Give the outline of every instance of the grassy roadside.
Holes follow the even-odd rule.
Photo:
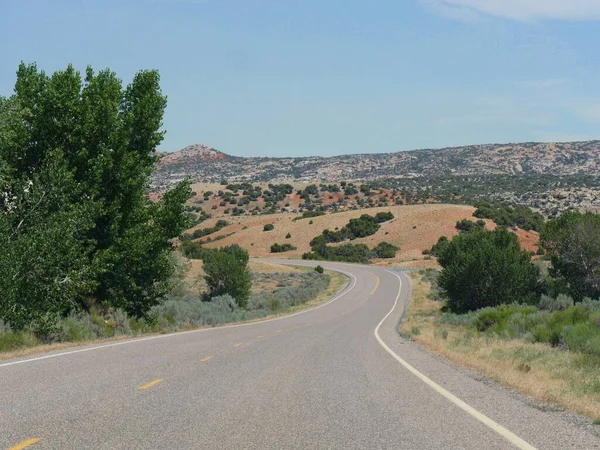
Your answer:
[[[209,326],[192,326],[188,325],[177,327],[170,326],[164,328],[154,327],[143,329],[132,330],[110,337],[91,339],[84,339],[46,344],[41,343],[31,332],[24,331],[12,336],[0,332],[0,341],[3,345],[0,351],[0,360],[8,359],[83,346],[87,345],[107,343],[159,334],[175,333],[179,331],[184,331],[207,328],[213,328]],[[284,311],[266,315],[262,317],[219,324],[221,326],[243,323],[257,323],[274,318],[281,317],[314,307],[324,302],[340,291],[347,281],[345,276],[337,272],[325,270],[325,274],[330,278],[327,287],[310,300],[288,308]],[[304,267],[297,267],[302,272],[310,272],[311,270]],[[4,351],[6,347],[10,348]]]
[[[538,401],[586,416],[600,424],[600,360],[595,356],[566,351],[543,343],[529,343],[519,339],[509,340],[481,333],[460,324],[441,323],[440,303],[430,298],[431,285],[421,272],[414,272],[412,276],[413,280],[413,296],[399,331],[426,348],[447,358],[456,364],[474,369],[504,386],[514,389]]]

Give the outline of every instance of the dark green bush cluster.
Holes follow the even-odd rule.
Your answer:
[[[544,224],[544,219],[542,215],[524,206],[511,206],[501,203],[496,203],[480,201],[475,204],[476,209],[474,216],[480,218],[485,218],[493,220],[497,225],[507,227],[518,227],[524,230],[530,230],[541,231]]]
[[[274,230],[274,224],[270,223],[269,224],[265,224],[263,228],[263,232],[264,230],[265,232]]]
[[[270,249],[271,253],[279,253],[296,250],[298,248],[288,243],[284,244],[280,244],[276,243],[272,245]]]
[[[189,240],[185,240],[181,242],[181,247],[182,254],[186,257],[190,259],[203,259],[205,253],[211,250],[203,249],[201,242],[196,242]]]
[[[358,218],[350,220],[347,225],[336,231],[325,229],[322,234],[313,239],[310,243],[311,247],[319,246],[323,244],[341,242],[369,236],[375,234],[380,228],[379,224],[394,218],[391,212],[386,213],[382,212],[372,216],[364,214]]]
[[[220,219],[216,222],[215,226],[202,229],[195,230],[192,234],[184,234],[182,238],[183,240],[198,239],[203,237],[214,233],[219,231],[229,225],[228,221]]]
[[[481,220],[479,220],[476,222],[466,219],[462,219],[464,220],[458,221],[457,220],[456,224],[455,228],[461,232],[468,232],[479,228],[480,229],[485,228],[485,221]]]
[[[372,216],[365,214],[356,219],[351,219],[348,224],[337,231],[324,230],[322,234],[313,239],[310,243],[312,252],[303,254],[303,259],[312,260],[323,260],[347,262],[362,263],[368,263],[370,259],[375,257],[386,258],[393,258],[398,250],[398,247],[388,243],[382,242],[371,251],[365,244],[345,244],[338,246],[331,246],[326,244],[331,243],[341,242],[371,235],[377,232],[381,223],[395,218],[391,212],[382,212]]]
[[[378,258],[386,258],[384,259],[394,258],[399,249],[400,248],[396,246],[387,242],[381,242],[371,250],[376,256]]]
[[[529,253],[521,250],[517,236],[504,228],[500,227],[493,231],[476,230],[458,235],[441,250],[438,260],[443,269],[440,275],[439,283],[448,298],[447,305],[452,312],[461,313],[514,302],[531,304],[536,303],[539,297],[538,288],[539,269],[531,263]]]
[[[294,218],[293,221],[296,221],[304,219],[317,217],[326,215],[325,214],[325,212],[321,211],[304,211],[302,215]]]
[[[368,247],[363,244],[342,244],[344,245],[337,246],[319,245],[312,248],[312,252],[303,254],[302,258],[306,260],[322,260],[359,263],[368,263],[371,255]]]

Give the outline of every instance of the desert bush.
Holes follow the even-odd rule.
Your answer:
[[[274,230],[274,224],[268,223],[270,224],[265,224],[263,228],[263,232],[264,230],[265,232]]]
[[[462,219],[464,220],[458,221],[456,223],[455,228],[460,232],[468,232],[477,229],[481,229],[485,227],[485,222],[481,220],[479,220],[476,222],[466,219]]]
[[[280,244],[276,243],[272,245],[270,249],[271,253],[278,253],[296,250],[298,248],[290,244]]]
[[[376,246],[372,250],[378,258],[394,258],[399,249],[400,248],[396,246],[387,242],[381,242]]]
[[[573,298],[572,298],[564,294],[559,294],[557,298],[553,298],[546,295],[542,295],[540,299],[539,305],[540,309],[553,312],[556,311],[565,310],[575,305],[574,304]]]
[[[538,269],[531,263],[529,254],[521,250],[518,239],[515,235],[503,228],[498,228],[494,231],[476,230],[456,236],[441,252],[438,259],[443,269],[440,275],[439,284],[448,300],[447,305],[452,312],[462,313],[487,307],[515,303],[537,303]]]

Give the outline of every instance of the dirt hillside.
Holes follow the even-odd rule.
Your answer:
[[[381,225],[381,229],[374,235],[353,241],[353,243],[365,243],[371,248],[384,240],[398,246],[400,250],[394,260],[381,261],[380,263],[406,263],[417,260],[423,260],[422,250],[431,247],[442,234],[450,238],[458,233],[455,227],[456,221],[464,219],[473,219],[472,215],[475,209],[469,206],[440,204],[396,206],[381,208],[374,208],[330,214],[318,217],[293,221],[299,214],[285,214],[227,217],[230,225],[207,237],[213,239],[218,236],[233,234],[223,239],[205,244],[206,247],[219,247],[232,244],[238,244],[247,249],[252,257],[300,258],[303,253],[310,251],[309,241],[327,229],[334,230],[347,224],[350,219],[358,217],[362,214],[374,215],[378,212],[390,211],[395,215],[394,219]],[[292,244],[297,250],[276,254],[270,254],[270,246],[275,243],[283,244],[287,243]],[[195,228],[212,227],[218,219],[214,218],[202,223]],[[265,232],[263,228],[265,224],[274,224],[274,230]],[[292,236],[286,239],[288,232]]]

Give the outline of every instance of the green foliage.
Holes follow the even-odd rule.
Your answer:
[[[216,251],[205,252],[203,260],[204,262],[205,280],[209,289],[209,297],[214,297],[228,294],[235,298],[238,305],[243,308],[247,305],[251,287],[251,274],[248,268],[248,263],[249,257],[248,252],[237,245],[226,246]]]
[[[550,257],[552,264],[551,275],[564,285],[566,292],[578,302],[585,297],[600,298],[600,215],[591,213],[566,212],[557,219],[549,221],[544,228],[540,236],[541,241],[540,245]]]
[[[396,254],[399,249],[400,248],[396,246],[387,242],[381,242],[373,248],[373,251],[378,258],[394,258]]]
[[[510,206],[505,204],[480,201],[475,203],[477,209],[474,214],[475,217],[482,218],[487,218],[492,220],[498,225],[506,227],[518,227],[524,230],[530,230],[541,231],[544,224],[543,216],[524,206]]]
[[[600,320],[600,302],[588,302],[588,303],[553,311],[542,311],[534,306],[514,304],[482,309],[476,312],[460,316],[446,313],[441,319],[442,323],[459,324],[474,328],[478,331],[508,339],[523,339],[533,342],[540,342],[562,347],[571,351],[592,355],[600,356],[600,328],[598,324]]]
[[[290,239],[292,236],[289,232],[287,233],[285,238],[288,239]]]
[[[276,243],[272,245],[270,249],[271,253],[278,253],[290,251],[298,249],[296,247],[292,245],[287,243],[285,244],[278,244]]]
[[[390,220],[394,217],[392,213],[378,213],[375,217],[364,214],[355,219],[350,219],[349,223],[337,231],[332,231],[326,228],[321,235],[315,238],[310,243],[311,247],[319,246],[323,244],[330,243],[340,242],[369,236],[374,234],[378,231],[380,227],[379,223]]]
[[[322,274],[324,273],[324,269],[321,265],[317,265],[314,269],[316,273]]]
[[[437,243],[432,246],[431,250],[424,251],[423,254],[430,254],[434,256],[439,256],[448,245],[450,241],[448,239],[446,236],[442,236],[438,239]]]
[[[369,262],[370,254],[369,248],[363,244],[345,244],[338,246],[332,246],[322,245],[313,247],[313,252],[303,254],[302,258],[306,260],[322,260],[346,262],[363,263],[365,264]]]
[[[294,218],[293,221],[296,221],[308,218],[312,218],[321,216],[325,215],[325,213],[321,211],[304,211],[302,215]]]
[[[462,219],[464,220],[458,221],[457,220],[455,228],[461,232],[468,232],[476,229],[480,229],[485,228],[485,222],[481,220],[474,222],[470,220],[466,219]]]
[[[195,230],[190,236],[185,234],[184,238],[193,239],[198,239],[203,237],[217,232],[229,225],[229,223],[225,220],[219,219],[213,227]]]
[[[181,244],[181,248],[182,254],[186,257],[190,259],[203,259],[205,254],[212,250],[207,250],[203,248],[201,243],[188,240],[184,240]]]
[[[448,298],[448,307],[453,312],[462,313],[487,307],[513,303],[534,303],[537,299],[536,293],[538,274],[538,268],[531,263],[529,254],[521,250],[517,236],[503,228],[499,228],[493,231],[478,230],[458,235],[444,247],[439,256],[438,260],[443,269],[438,283]]]
[[[376,214],[374,218],[377,223],[382,223],[394,219],[394,215],[390,212],[380,212]]]
[[[368,263],[372,257],[390,258],[395,256],[395,252],[399,249],[387,243],[382,243],[371,252],[365,244],[354,245],[350,244],[345,244],[338,246],[328,246],[327,243],[334,243],[369,236],[377,232],[380,227],[379,223],[390,220],[394,217],[392,213],[379,213],[375,216],[364,214],[355,219],[350,219],[349,223],[337,231],[332,231],[326,228],[321,235],[314,238],[310,243],[312,252],[303,254],[303,259],[316,260],[345,261],[345,262]]]
[[[0,99],[0,240],[0,271],[4,274],[0,283],[0,315],[17,330],[29,325],[50,330],[60,314],[88,308],[90,303],[98,302],[108,307],[121,308],[134,316],[142,316],[168,292],[172,267],[169,261],[172,238],[179,236],[189,223],[183,204],[191,194],[186,182],[166,193],[159,203],[149,204],[146,197],[149,177],[154,168],[156,148],[165,133],[160,131],[166,100],[160,90],[158,72],[140,71],[125,89],[114,73],[107,70],[95,74],[89,67],[83,77],[71,67],[48,76],[34,65],[20,64],[14,94],[10,99]]]
[[[265,224],[263,228],[263,232],[264,230],[265,232],[274,230],[274,224],[268,223],[270,224]]]

